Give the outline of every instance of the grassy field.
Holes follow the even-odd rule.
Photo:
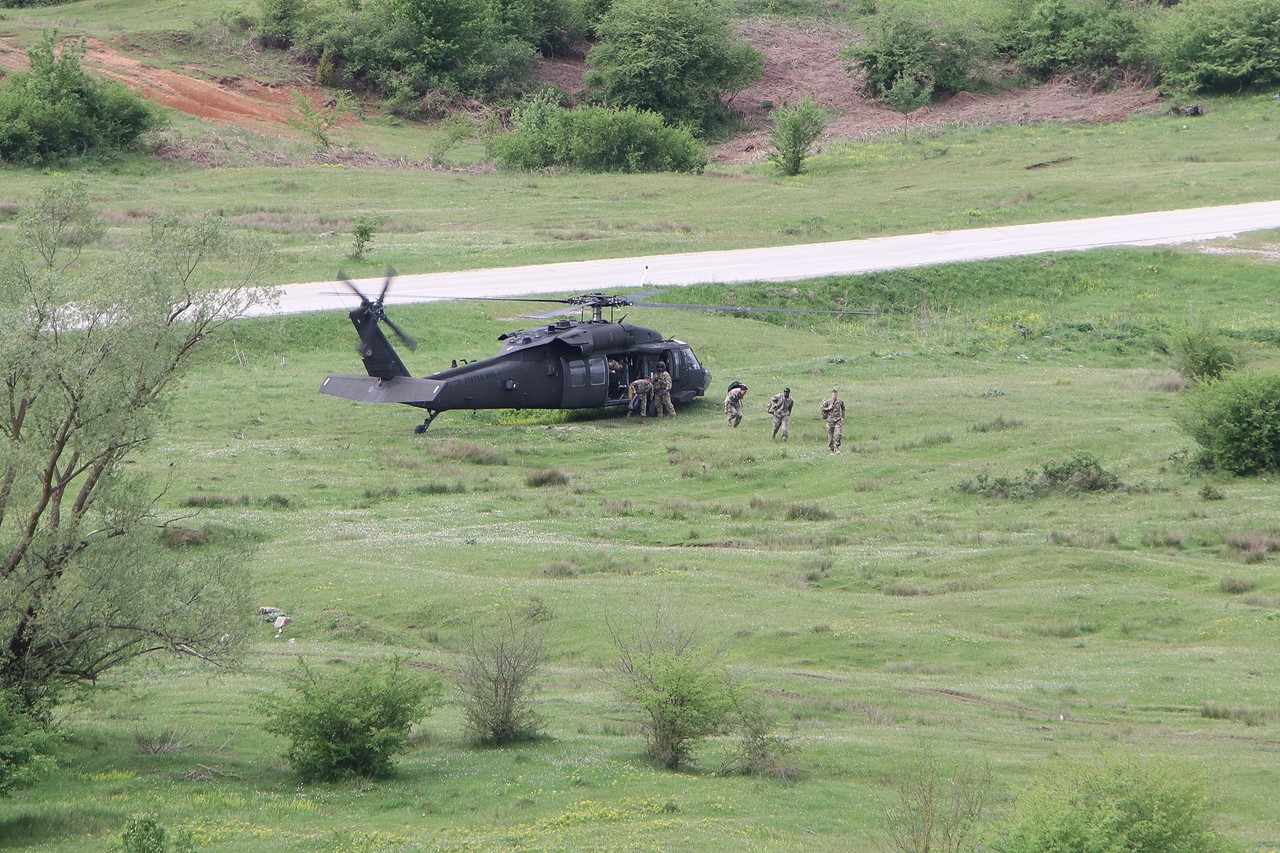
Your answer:
[[[1211,788],[1217,825],[1251,852],[1280,849],[1280,719],[1275,686],[1280,648],[1279,488],[1273,477],[1233,478],[1202,472],[1175,421],[1183,396],[1161,347],[1169,331],[1202,319],[1226,331],[1260,369],[1280,366],[1274,260],[1247,254],[1199,254],[1188,247],[1029,258],[808,283],[815,302],[839,295],[887,311],[876,319],[791,323],[632,308],[629,319],[689,341],[714,373],[713,394],[668,423],[554,414],[449,412],[415,438],[416,409],[358,406],[314,393],[324,374],[357,370],[353,332],[341,313],[241,322],[191,375],[139,470],[175,474],[161,507],[209,534],[209,542],[256,542],[247,566],[260,604],[284,607],[295,621],[281,640],[265,622],[240,669],[221,671],[182,661],[148,661],[114,674],[59,711],[67,738],[60,772],[0,803],[0,850],[105,851],[131,815],[147,812],[194,836],[201,851],[639,850],[884,851],[880,806],[926,748],[951,772],[990,762],[1000,805],[1067,759],[1101,753],[1174,757]],[[765,166],[713,167],[701,176],[508,175],[473,171],[484,140],[468,139],[446,171],[254,165],[245,147],[306,153],[298,139],[263,139],[175,119],[171,134],[204,139],[226,156],[213,170],[135,158],[79,171],[110,226],[106,252],[141,234],[150,213],[214,210],[280,244],[276,282],[376,274],[387,262],[406,272],[825,240],[1273,199],[1279,103],[1264,95],[1207,101],[1202,119],[1153,112],[1115,125],[967,128],[838,147],[813,160],[804,176],[783,180]],[[448,702],[420,727],[393,780],[301,786],[281,757],[285,742],[260,728],[300,657],[318,665],[397,653],[447,675],[470,631],[509,608],[536,608],[550,617],[552,660],[539,698],[549,737],[514,749],[476,749],[463,739],[461,713]],[[794,780],[715,775],[731,743],[712,740],[687,772],[669,773],[644,761],[634,716],[599,677],[612,652],[605,620],[645,619],[660,611],[698,629],[767,703],[793,747]],[[152,43],[230,5],[87,0],[50,10],[4,10],[5,32],[26,38],[47,24]],[[492,353],[519,308],[438,303],[397,309],[393,318],[424,344],[405,360],[416,374]],[[1014,478],[1087,452],[1128,486],[1109,493],[1002,501],[962,490],[982,476]],[[371,121],[348,140],[390,156],[427,157],[433,130]],[[2,171],[0,248],[14,240],[14,212],[48,184],[48,172]],[[829,456],[816,404],[836,384],[850,403],[844,455]],[[771,443],[764,401],[787,384],[798,399],[791,442]],[[385,217],[366,262],[351,262],[345,231],[361,211]],[[718,393],[734,378],[752,386],[742,427],[724,427]],[[776,286],[734,287],[737,303],[777,299]],[[723,303],[723,290],[694,288],[665,297]],[[1274,251],[1274,232],[1218,247]]]
[[[884,317],[799,326],[685,312],[635,310],[631,318],[691,341],[723,387],[735,377],[752,386],[743,426],[727,429],[715,398],[692,404],[673,422],[505,413],[445,413],[424,437],[412,436],[413,410],[358,406],[314,393],[325,372],[354,368],[350,326],[337,314],[244,322],[185,384],[162,438],[141,461],[146,470],[177,472],[164,500],[174,515],[206,506],[190,523],[212,536],[259,542],[248,565],[261,604],[284,607],[295,620],[279,641],[268,623],[239,671],[153,661],[113,675],[64,711],[65,769],[0,805],[0,849],[103,850],[131,813],[154,812],[171,829],[192,831],[201,851],[303,851],[755,849],[884,850],[879,814],[905,768],[927,747],[950,772],[990,762],[1001,802],[1066,759],[1101,753],[1173,757],[1211,786],[1218,826],[1252,851],[1280,847],[1276,754],[1280,747],[1275,689],[1280,589],[1275,481],[1205,474],[1186,460],[1192,449],[1173,421],[1182,403],[1160,343],[1189,313],[1229,332],[1257,368],[1278,366],[1272,261],[1160,249],[1065,255],[813,283],[813,287],[905,294]],[[539,699],[549,738],[519,748],[477,749],[465,742],[459,710],[447,703],[419,728],[393,780],[300,786],[280,756],[285,743],[259,728],[299,657],[319,665],[397,652],[447,674],[469,632],[506,608],[536,608],[548,616],[553,656]],[[633,715],[599,677],[611,654],[606,623],[649,618],[660,610],[724,647],[727,664],[766,701],[793,747],[794,781],[715,775],[731,743],[710,741],[687,772],[670,773],[645,762]],[[395,320],[424,341],[409,367],[423,373],[451,357],[486,355],[516,310],[445,303],[397,309]],[[1127,485],[1112,493],[1019,500],[986,498],[958,488],[982,475],[1012,477],[1086,451]],[[828,455],[816,404],[836,384],[850,403],[844,456]],[[788,383],[798,400],[791,442],[772,443],[763,400]],[[566,474],[562,485],[534,485],[548,469]],[[982,282],[986,298],[957,289],[960,281]]]

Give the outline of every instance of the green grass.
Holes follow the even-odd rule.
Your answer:
[[[340,313],[245,322],[235,328],[239,358],[226,341],[189,378],[142,469],[177,473],[162,502],[172,514],[201,510],[187,525],[261,543],[248,565],[260,604],[284,607],[294,619],[282,641],[265,622],[241,670],[153,660],[114,674],[63,711],[65,770],[0,804],[0,849],[80,850],[105,846],[132,813],[155,812],[170,829],[192,830],[202,851],[388,851],[494,849],[884,850],[875,804],[891,795],[904,758],[927,742],[946,767],[991,761],[1002,801],[1037,776],[1047,759],[1122,749],[1177,758],[1211,784],[1220,828],[1252,850],[1275,848],[1273,665],[1280,605],[1273,480],[1209,475],[1182,461],[1189,442],[1177,429],[1160,332],[1184,320],[1189,293],[1211,325],[1275,329],[1271,262],[1162,249],[1075,254],[965,266],[974,291],[958,291],[956,268],[810,284],[918,292],[881,317],[800,327],[719,315],[637,309],[632,318],[691,341],[723,387],[736,377],[761,390],[739,430],[724,428],[718,397],[687,406],[673,423],[532,413],[515,424],[505,413],[446,412],[423,438],[411,435],[415,412],[401,407],[362,407],[314,393],[325,372],[355,368],[350,325]],[[405,651],[438,672],[453,666],[468,631],[499,608],[531,606],[550,614],[552,660],[539,701],[550,738],[518,748],[471,748],[452,703],[421,725],[393,780],[299,786],[260,723],[299,656],[318,663]],[[794,783],[712,775],[730,743],[709,742],[690,771],[671,774],[644,761],[633,718],[598,677],[611,652],[605,620],[643,617],[665,607],[723,647],[730,667],[764,697],[796,749]],[[451,357],[488,355],[507,314],[486,305],[440,303],[399,308],[394,319],[424,342],[409,367],[423,373]],[[962,493],[956,486],[980,473],[1014,478],[1087,451],[1132,489],[1007,501]],[[849,401],[844,456],[829,456],[816,405],[834,383]],[[761,399],[786,383],[798,401],[789,444],[774,444]],[[1246,345],[1255,366],[1276,369],[1280,351],[1258,342]],[[1008,319],[1035,310],[1038,334],[1024,339]],[[1020,287],[1037,268],[1048,285],[1033,299]],[[1116,339],[1120,319],[1140,332]]]

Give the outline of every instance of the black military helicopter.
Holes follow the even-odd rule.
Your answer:
[[[368,375],[331,374],[322,382],[319,392],[363,403],[399,403],[426,410],[425,421],[414,429],[422,435],[440,413],[455,409],[578,409],[627,406],[629,382],[666,368],[672,379],[671,397],[678,404],[705,395],[712,378],[688,344],[649,328],[604,318],[604,310],[629,306],[698,309],[738,312],[761,311],[826,314],[873,314],[868,312],[637,302],[622,296],[594,293],[562,298],[478,298],[488,301],[519,301],[555,303],[578,306],[593,313],[589,320],[554,319],[542,326],[499,334],[500,352],[487,359],[452,364],[449,368],[417,379],[411,375],[381,327],[385,325],[411,351],[417,343],[386,316],[384,304],[394,273],[389,268],[380,295],[372,301],[341,273],[340,278],[361,301],[348,315],[360,339],[358,350]]]

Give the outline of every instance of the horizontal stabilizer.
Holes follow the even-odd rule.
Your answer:
[[[330,374],[319,388],[320,393],[365,403],[389,403],[428,404],[434,401],[444,383],[437,380],[422,378],[396,377],[384,380],[365,375]]]

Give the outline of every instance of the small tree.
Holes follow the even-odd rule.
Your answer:
[[[796,176],[802,169],[804,160],[809,156],[813,146],[827,126],[827,114],[807,95],[792,105],[785,104],[774,110],[771,116],[774,124],[768,139],[774,150],[768,157],[786,176]]]
[[[405,749],[410,728],[433,710],[441,690],[438,680],[410,672],[401,658],[387,658],[327,672],[315,670],[303,660],[298,673],[292,678],[293,696],[279,697],[265,729],[293,741],[285,755],[302,779],[330,781],[349,776],[381,777],[390,774],[393,756]]]
[[[910,73],[902,72],[884,94],[884,102],[904,116],[903,131],[905,142],[910,119],[910,114],[931,102],[933,95],[933,81],[924,73]]]
[[[1175,853],[1226,853],[1237,848],[1210,826],[1209,801],[1196,774],[1167,762],[1134,759],[1130,756],[1095,760],[1060,769],[1020,797],[1009,822],[991,846],[998,853],[1044,853],[1048,851]]]
[[[303,132],[315,142],[319,151],[326,151],[333,146],[331,130],[340,124],[342,117],[353,110],[355,105],[354,101],[348,93],[343,92],[321,108],[316,108],[302,92],[295,91],[293,97],[295,107],[298,111],[298,116],[292,120],[292,124]]]
[[[895,853],[960,853],[971,848],[982,816],[989,803],[992,790],[992,775],[989,765],[984,763],[952,774],[943,771],[932,751],[926,750],[903,765],[902,774],[897,781],[895,795],[879,807],[880,825],[888,837],[890,848]]]
[[[694,746],[703,738],[726,731],[734,708],[734,685],[727,671],[721,664],[719,650],[701,642],[694,631],[674,625],[660,613],[651,624],[625,631],[610,623],[608,627],[618,658],[611,674],[622,699],[640,710],[649,755],[670,769],[677,769],[689,760]]]
[[[375,214],[362,213],[355,216],[353,222],[352,231],[354,244],[351,258],[359,260],[364,258],[367,245],[372,239],[382,219]]]
[[[671,124],[683,123],[706,128],[725,117],[724,97],[745,87],[763,74],[763,54],[735,34],[728,5],[720,0],[613,0],[595,28],[599,40],[586,59],[592,69],[584,80],[608,106],[628,107],[660,113]]]
[[[455,677],[468,732],[481,743],[500,744],[533,738],[538,734],[542,721],[534,709],[532,699],[536,679],[547,661],[545,622],[534,612],[526,610],[516,613],[509,613],[494,627],[473,632],[467,639],[462,662]]]
[[[0,691],[0,797],[7,797],[12,791],[30,786],[54,765],[49,754],[53,746],[54,737],[24,708],[18,698],[7,691]]]
[[[930,82],[930,97],[972,89],[974,72],[988,51],[985,45],[963,31],[946,31],[929,19],[900,13],[882,15],[878,28],[871,33],[867,42],[846,47],[840,55],[850,61],[849,73],[863,72],[863,91],[874,98],[884,98],[894,84],[904,77]]]

